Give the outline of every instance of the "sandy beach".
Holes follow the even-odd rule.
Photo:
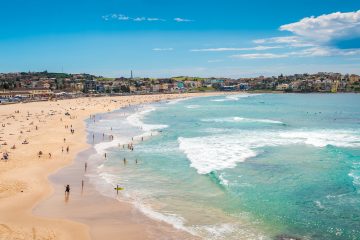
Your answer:
[[[62,208],[50,210],[61,218],[40,217],[33,213],[33,209],[43,200],[52,197],[58,197],[63,203],[64,199],[64,194],[54,193],[54,188],[48,180],[49,175],[72,163],[78,153],[88,148],[86,137],[85,119],[94,114],[112,111],[127,106],[153,102],[170,99],[209,95],[218,95],[222,93],[198,93],[194,94],[148,95],[92,98],[84,98],[56,101],[25,103],[0,106],[0,153],[2,158],[0,166],[0,239],[100,239],[104,236],[108,239],[119,238],[119,233],[122,239],[154,239],[159,237],[151,234],[158,231],[183,238],[193,238],[186,234],[149,219],[139,213],[135,213],[136,218],[127,218],[134,209],[128,204],[120,204],[116,201],[110,200],[100,196],[92,189],[87,192],[89,201],[78,202],[74,200],[74,204],[86,204],[90,214],[82,219],[92,219],[92,221],[77,221],[69,220],[80,218],[83,213],[73,213],[72,218],[62,213]],[[76,171],[82,167],[74,165],[67,174],[66,169],[61,170],[68,176],[69,180],[76,179]],[[106,225],[107,220],[116,219],[111,226]],[[91,227],[98,224],[96,231]],[[95,204],[100,201],[107,204]],[[98,219],[97,215],[103,217]]]

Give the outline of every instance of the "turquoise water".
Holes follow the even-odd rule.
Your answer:
[[[137,137],[134,152],[118,146],[107,149],[108,157],[99,168],[98,172],[108,184],[120,184],[126,188],[121,197],[130,201],[143,212],[153,218],[171,223],[176,227],[207,239],[284,239],[288,237],[303,239],[360,239],[360,95],[350,94],[270,94],[244,95],[195,98],[147,106],[110,115],[104,123],[97,126],[98,130],[111,125],[113,134],[119,138],[117,144],[129,141],[130,132],[143,135],[144,141]],[[127,158],[127,164],[123,165],[123,158]]]

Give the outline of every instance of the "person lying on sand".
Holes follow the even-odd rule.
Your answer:
[[[8,153],[6,152],[3,153],[3,158],[0,160],[3,160],[7,161],[9,157]]]

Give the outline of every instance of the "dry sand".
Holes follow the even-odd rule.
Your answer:
[[[126,221],[122,218],[122,228],[118,228],[118,232],[112,232],[116,227],[103,229],[99,228],[96,233],[90,233],[91,224],[85,224],[65,219],[56,219],[34,216],[32,211],[39,202],[50,197],[54,191],[48,180],[48,176],[72,162],[77,154],[88,147],[86,139],[85,119],[94,114],[115,110],[125,106],[153,102],[162,100],[196,96],[217,95],[222,93],[199,93],[193,94],[149,95],[93,98],[81,98],[67,100],[13,104],[0,106],[0,158],[6,151],[9,155],[9,161],[0,160],[0,239],[89,239],[93,236],[108,236],[107,239],[114,239],[116,235],[121,237],[115,239],[132,239],[157,238],[149,234],[148,227],[153,226],[170,233],[166,226],[161,226],[146,220],[147,228],[141,227],[142,221]],[[128,205],[118,209],[120,215],[127,216],[132,210]],[[105,219],[93,219],[93,223],[100,222]],[[22,144],[24,140],[28,140],[29,144]],[[74,128],[74,135],[69,131]],[[69,146],[69,154],[65,151]],[[39,150],[43,153],[40,157]],[[109,218],[113,215],[109,213]]]

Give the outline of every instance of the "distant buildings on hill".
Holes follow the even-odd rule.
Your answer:
[[[216,90],[225,91],[265,91],[302,92],[360,92],[360,79],[359,75],[321,72],[314,74],[297,74],[285,76],[284,75],[269,77],[259,76],[261,77],[232,79],[226,78],[197,78],[193,77],[153,78],[108,78],[100,77],[88,74],[76,74],[50,73],[46,72],[12,73],[6,73],[0,74],[0,99],[4,100],[29,99],[44,99],[64,97],[70,97],[87,94],[138,94],[161,93],[172,93],[198,91],[212,91]]]

